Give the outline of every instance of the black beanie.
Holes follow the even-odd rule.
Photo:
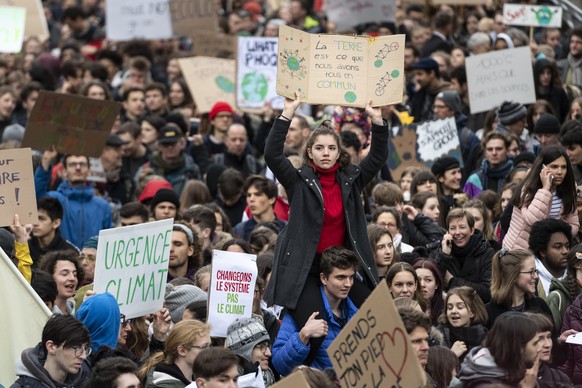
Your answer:
[[[553,115],[548,113],[544,113],[538,120],[534,126],[533,130],[534,134],[559,134],[560,130],[560,124],[557,118]]]
[[[151,206],[152,212],[158,204],[162,202],[168,202],[173,203],[178,210],[180,208],[180,204],[179,197],[172,189],[160,188],[156,193],[152,199],[150,206]]]
[[[444,156],[437,159],[434,163],[431,168],[432,173],[436,176],[442,176],[446,171],[460,167],[460,163],[456,158],[449,156]]]

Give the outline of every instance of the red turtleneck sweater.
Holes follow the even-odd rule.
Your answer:
[[[339,167],[337,163],[331,168],[326,170],[320,168],[311,163],[312,167],[319,173],[319,177],[322,190],[324,206],[324,220],[316,252],[321,253],[327,248],[331,246],[343,246],[345,241],[346,229],[346,224],[343,209],[343,205],[340,185],[337,181],[336,177],[336,173]]]

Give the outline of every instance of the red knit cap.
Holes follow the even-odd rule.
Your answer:
[[[166,180],[159,179],[155,179],[148,182],[145,186],[141,194],[138,199],[140,203],[144,203],[149,200],[150,200],[154,197],[158,190],[162,188],[172,189],[171,183]]]
[[[233,109],[227,102],[221,101],[217,101],[213,106],[210,111],[209,115],[209,119],[212,120],[220,113],[224,112],[233,113]]]

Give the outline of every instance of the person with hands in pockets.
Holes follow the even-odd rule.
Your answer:
[[[360,268],[350,292],[350,298],[356,306],[360,306],[379,280],[372,251],[367,239],[367,226],[360,193],[386,162],[388,155],[389,126],[382,116],[381,108],[373,108],[371,100],[367,104],[365,110],[372,124],[372,140],[369,153],[357,166],[351,163],[349,154],[343,149],[339,136],[329,122],[324,122],[312,132],[307,140],[303,156],[303,165],[297,169],[288,161],[283,152],[286,136],[292,119],[302,100],[297,92],[295,100],[286,99],[283,112],[275,121],[266,143],[265,158],[267,165],[287,192],[290,209],[290,214],[287,227],[278,236],[272,275],[266,293],[268,305],[276,304],[287,308],[298,328],[303,327],[315,311],[323,312],[323,302],[320,291],[320,263],[321,253],[330,246],[343,246],[354,251],[358,259]],[[323,338],[310,340],[312,356],[321,345]]]

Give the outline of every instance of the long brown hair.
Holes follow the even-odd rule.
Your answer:
[[[507,308],[511,307],[513,300],[513,293],[514,287],[520,274],[522,263],[533,255],[530,251],[522,249],[509,250],[509,251],[502,249],[493,256],[492,261],[491,299],[496,303]],[[526,299],[532,297],[532,295],[525,294]]]
[[[341,139],[337,132],[333,128],[331,121],[327,120],[322,122],[319,127],[314,130],[307,139],[303,154],[303,163],[309,166],[312,162],[312,159],[309,157],[308,150],[312,148],[318,137],[324,135],[329,135],[333,137],[338,147],[339,153],[339,157],[337,162],[339,165],[339,169],[343,169],[351,163],[351,158],[349,154],[345,149],[342,144]]]
[[[409,263],[403,262],[399,262],[391,266],[389,270],[385,279],[389,287],[391,286],[394,279],[397,274],[401,272],[408,272],[412,274],[414,278],[416,285],[416,290],[413,299],[418,302],[423,312],[427,310],[427,302],[424,297],[421,287],[419,279],[417,274],[413,267]]]

